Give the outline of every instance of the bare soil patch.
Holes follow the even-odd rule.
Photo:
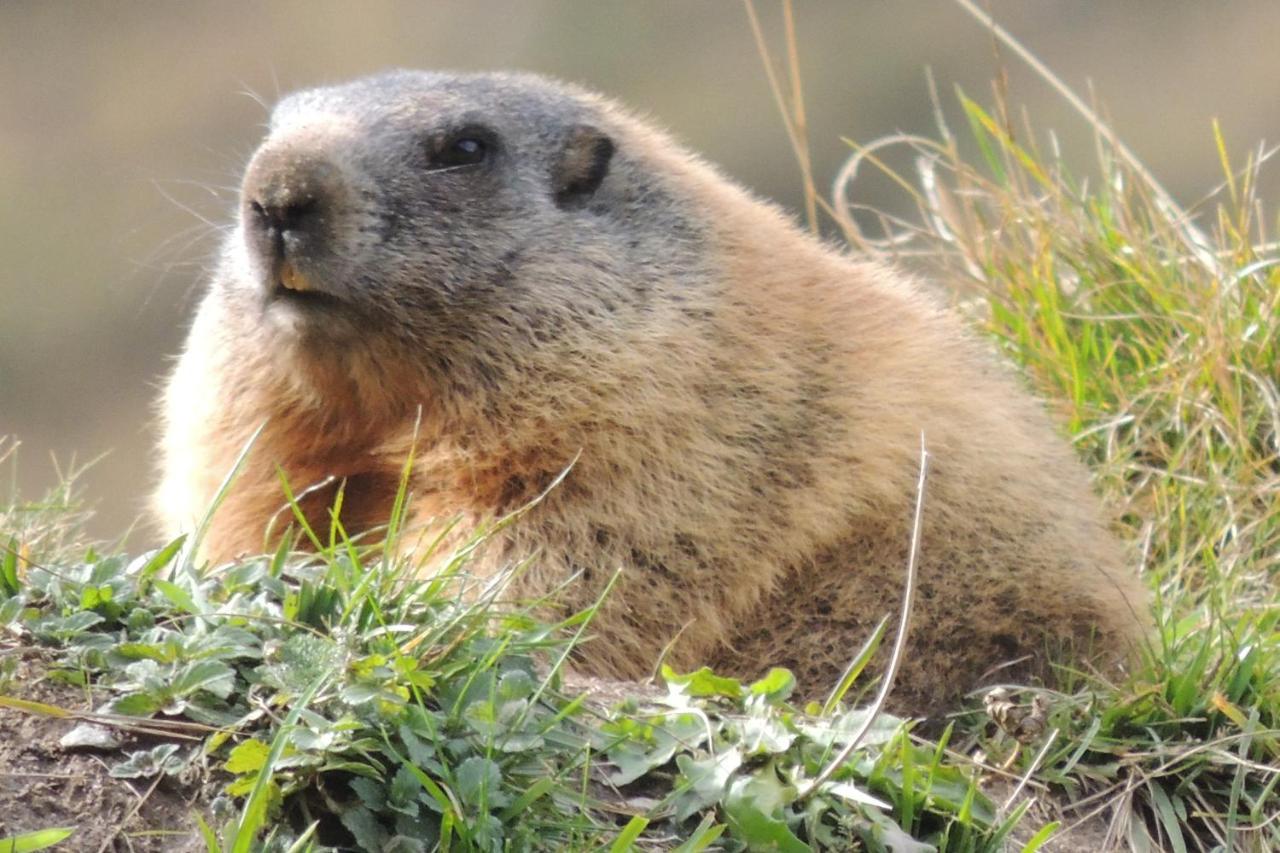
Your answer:
[[[208,792],[201,784],[186,786],[169,776],[157,780],[113,778],[108,771],[131,749],[147,748],[157,742],[124,734],[121,749],[108,751],[66,750],[58,743],[79,721],[40,715],[0,706],[0,838],[55,827],[75,828],[74,834],[53,849],[61,851],[115,851],[137,853],[183,853],[203,850],[194,816],[204,809]],[[21,655],[15,677],[0,689],[5,696],[52,705],[70,712],[92,711],[90,692],[51,680],[41,660],[23,648],[0,651],[0,655]]]

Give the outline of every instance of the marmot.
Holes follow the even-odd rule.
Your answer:
[[[526,504],[568,473],[514,524],[495,532],[470,565],[487,573],[527,560],[514,591],[535,597],[556,589],[565,608],[588,606],[621,568],[577,664],[587,675],[646,677],[666,647],[676,668],[706,664],[749,678],[771,665],[788,665],[810,695],[828,690],[878,620],[900,607],[923,433],[931,454],[914,625],[893,706],[922,713],[950,704],[992,670],[1002,679],[1044,671],[1046,650],[1062,641],[1114,658],[1142,632],[1144,593],[1102,520],[1086,474],[1036,402],[955,317],[900,274],[829,248],[648,124],[601,96],[538,75],[396,72],[288,96],[274,109],[267,137],[246,168],[241,205],[163,400],[163,479],[154,505],[175,532],[200,518],[249,437],[265,422],[252,454],[208,532],[206,557],[216,560],[265,549],[264,529],[283,504],[277,465],[297,490],[326,481],[304,504],[323,530],[337,481],[346,482],[341,516],[349,531],[386,523],[410,446],[416,516],[486,524]]]

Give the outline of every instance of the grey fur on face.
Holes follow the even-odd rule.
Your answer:
[[[568,88],[550,91],[539,78],[511,74],[467,75],[398,71],[340,86],[304,91],[284,99],[273,112],[268,136],[252,159],[243,185],[239,232],[226,247],[236,273],[223,285],[242,290],[241,299],[323,356],[360,344],[371,323],[416,351],[437,350],[446,369],[497,370],[510,346],[486,347],[486,335],[521,336],[537,347],[564,345],[559,356],[572,359],[574,334],[598,325],[604,316],[624,325],[642,323],[654,285],[678,276],[687,287],[701,238],[678,195],[613,137],[607,112],[596,107],[594,96]],[[306,288],[299,291],[280,285],[279,271],[286,262]],[[594,282],[590,290],[575,286],[580,277]]]

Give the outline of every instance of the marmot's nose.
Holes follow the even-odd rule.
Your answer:
[[[252,217],[252,227],[264,229],[271,235],[281,235],[287,231],[297,231],[306,227],[306,220],[314,215],[320,207],[315,197],[308,196],[303,198],[289,200],[282,203],[265,203],[250,199],[249,206]]]
[[[297,145],[266,145],[255,155],[248,168],[242,190],[245,235],[251,249],[270,264],[286,260],[296,262],[314,254],[326,238],[326,233],[342,192],[343,182],[338,167],[322,154]]]

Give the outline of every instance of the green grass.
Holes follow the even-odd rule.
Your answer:
[[[1077,804],[1066,816],[1106,816],[1114,840],[1137,849],[1278,849],[1280,839],[1280,597],[1280,272],[1256,186],[1256,161],[1234,168],[1223,153],[1224,189],[1201,205],[1194,222],[1100,136],[1098,174],[1089,182],[1073,178],[1061,160],[1035,147],[1036,134],[1025,119],[1016,125],[1001,97],[990,112],[961,94],[958,99],[978,155],[970,162],[953,134],[943,131],[938,140],[902,139],[917,153],[917,175],[897,177],[919,203],[924,227],[901,232],[902,241],[869,245],[956,286],[959,305],[1023,373],[1069,430],[1133,548],[1133,561],[1156,592],[1157,634],[1143,664],[1127,683],[1103,687],[1082,677],[1080,694],[1051,696],[1048,726],[1055,740],[1037,760],[1033,776]],[[869,244],[845,216],[851,240]],[[871,145],[859,151],[868,162],[879,162]],[[1031,749],[1020,765],[1030,770]]]
[[[7,518],[22,519],[32,511],[63,531],[30,541],[60,544],[46,553],[11,535],[0,574],[0,626],[26,646],[53,650],[44,677],[89,688],[99,697],[92,721],[132,727],[142,717],[161,744],[117,758],[112,776],[150,780],[211,766],[224,793],[202,807],[198,823],[210,851],[323,849],[333,846],[371,850],[671,849],[807,849],[806,840],[838,848],[858,843],[882,850],[913,833],[951,849],[994,851],[1019,816],[999,814],[968,772],[939,746],[917,743],[898,719],[842,707],[797,709],[787,702],[795,681],[782,669],[748,685],[708,672],[664,673],[667,690],[612,703],[566,685],[561,670],[569,650],[589,628],[591,609],[555,626],[538,622],[531,606],[502,601],[503,585],[466,576],[466,546],[441,574],[423,579],[381,547],[356,545],[340,529],[302,531],[317,552],[297,555],[285,542],[276,553],[210,571],[194,564],[183,538],[133,559],[70,546],[64,523],[41,507],[14,505]],[[57,717],[66,712],[1,694],[0,704]],[[162,739],[165,733],[199,735],[199,744]],[[46,528],[28,521],[9,526],[29,533]],[[849,761],[832,769],[833,756],[848,748]],[[15,693],[20,685],[0,680],[0,694]]]
[[[954,294],[957,307],[1015,364],[1072,436],[1133,550],[1133,563],[1155,591],[1156,636],[1139,670],[1123,684],[1103,685],[1083,673],[1062,673],[1078,693],[1038,693],[1046,711],[1041,737],[1024,746],[1001,734],[994,741],[968,720],[963,723],[985,755],[1012,755],[1030,787],[1056,800],[1065,821],[1106,820],[1109,842],[1137,849],[1280,849],[1280,451],[1280,245],[1272,232],[1275,213],[1256,194],[1259,159],[1232,164],[1219,128],[1212,127],[1224,182],[1192,210],[1184,210],[1088,106],[971,0],[955,0],[1006,49],[1062,96],[1095,131],[1097,156],[1087,180],[1072,174],[1052,139],[1008,103],[1003,78],[996,83],[990,109],[958,92],[958,114],[967,132],[953,132],[935,92],[938,131],[933,139],[900,134],[853,148],[854,153],[836,180],[831,203],[807,206],[815,230],[819,206],[854,248],[921,270]],[[808,163],[804,113],[790,1],[783,0],[789,97],[748,1],[748,15],[810,199],[817,197]],[[869,211],[887,231],[877,240],[864,235],[851,202],[858,170],[877,167],[901,187],[919,213],[910,222]],[[914,174],[900,174],[886,165],[881,154],[904,146],[915,161]]]
[[[1086,192],[1055,163],[1016,143],[1004,122],[965,100],[965,109],[990,151],[987,179],[964,167],[951,169],[953,198],[961,199],[948,229],[953,238],[933,243],[973,270],[981,297],[975,314],[1043,395],[1058,402],[1111,505],[1120,509],[1140,567],[1158,591],[1159,635],[1147,664],[1105,710],[1092,714],[1099,735],[1114,738],[1127,758],[1110,789],[1119,800],[1137,799],[1148,824],[1121,820],[1120,837],[1149,832],[1163,847],[1280,847],[1280,799],[1274,795],[1280,751],[1280,598],[1280,277],[1261,205],[1253,193],[1256,163],[1234,170],[1223,153],[1226,191],[1203,210],[1203,231],[1180,219],[1133,170],[1108,157],[1094,192]],[[1080,727],[1064,729],[1077,740]]]
[[[337,843],[401,850],[594,849],[889,849],[998,850],[1014,836],[1029,851],[1054,834],[1045,809],[1067,826],[1087,820],[1118,846],[1156,850],[1280,850],[1280,267],[1264,207],[1255,194],[1257,162],[1231,164],[1223,152],[1224,186],[1188,218],[1099,124],[1095,174],[1079,179],[998,94],[991,109],[959,96],[963,136],[941,126],[936,139],[902,138],[918,154],[916,174],[895,176],[920,207],[919,221],[892,244],[868,240],[836,203],[822,204],[855,245],[887,254],[954,287],[957,305],[1019,368],[1073,436],[1154,594],[1156,632],[1145,660],[1122,684],[1064,671],[1061,692],[1027,687],[1012,699],[1036,724],[1015,736],[976,711],[959,715],[940,741],[922,740],[892,717],[876,716],[840,770],[813,786],[868,718],[864,709],[791,705],[786,672],[747,685],[706,672],[665,674],[666,690],[610,704],[566,683],[561,663],[590,628],[591,610],[555,626],[537,620],[536,603],[495,605],[503,593],[466,576],[465,548],[443,576],[422,580],[378,547],[351,543],[340,528],[307,532],[314,554],[277,553],[211,572],[193,563],[182,541],[134,559],[89,548],[78,538],[76,505],[69,487],[43,502],[0,507],[0,625],[23,645],[55,650],[47,677],[93,686],[114,714],[175,715],[203,727],[200,748],[165,746],[121,758],[116,772],[150,778],[204,761],[222,776],[224,793],[202,813],[209,850],[318,849]],[[1019,795],[988,797],[976,783],[1004,775]],[[876,165],[880,145],[855,149],[860,165]]]

